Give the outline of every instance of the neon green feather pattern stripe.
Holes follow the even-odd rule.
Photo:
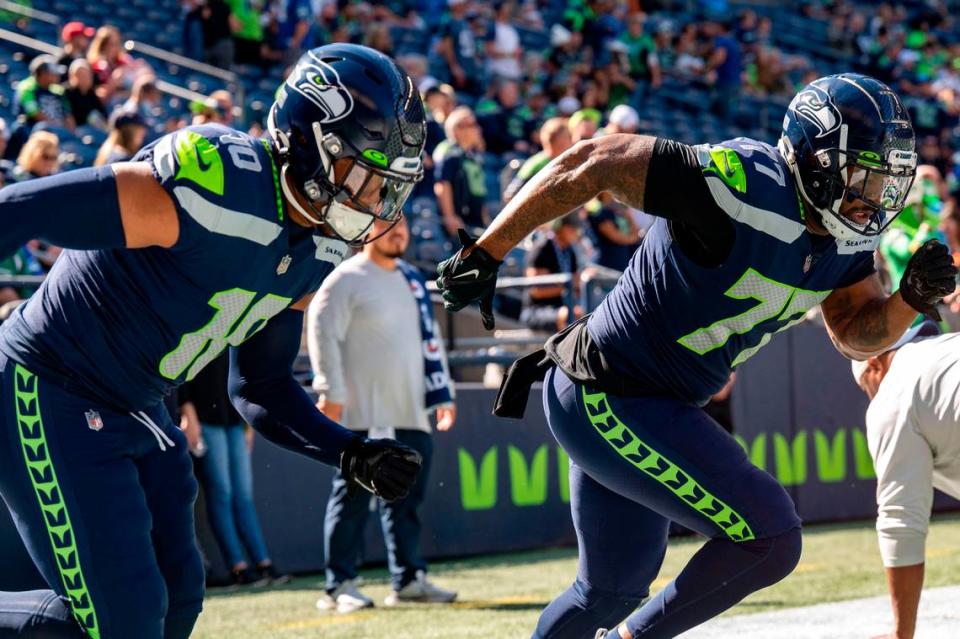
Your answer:
[[[585,387],[581,387],[583,399],[589,421],[600,434],[623,459],[659,483],[699,513],[717,525],[732,541],[740,542],[754,539],[754,534],[745,520],[731,508],[704,489],[699,483],[668,459],[643,442],[613,413],[605,392],[590,393]]]
[[[100,631],[92,599],[84,578],[71,522],[50,455],[40,412],[38,392],[38,377],[24,367],[15,365],[15,402],[18,430],[28,473],[37,497],[65,591],[70,600],[72,612],[76,620],[91,639],[99,639]]]
[[[277,167],[273,157],[272,149],[270,143],[265,139],[260,139],[267,152],[270,162],[275,190],[278,218],[279,222],[283,220],[283,207],[281,195],[281,191]]]

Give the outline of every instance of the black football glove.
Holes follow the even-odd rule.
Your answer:
[[[411,448],[391,439],[370,439],[357,437],[341,455],[340,470],[348,484],[355,483],[388,502],[407,496],[419,473],[423,461],[421,455]]]
[[[906,266],[899,288],[903,300],[914,309],[921,313],[932,316],[939,321],[940,318],[935,306],[942,298],[954,292],[956,287],[957,269],[946,246],[934,238],[925,242],[911,257]]]
[[[493,301],[498,271],[502,263],[476,244],[476,240],[460,228],[458,234],[462,247],[455,255],[439,264],[438,269],[437,285],[441,289],[445,309],[452,312],[458,311],[474,301],[479,300],[480,312],[484,328],[491,331],[494,327]]]

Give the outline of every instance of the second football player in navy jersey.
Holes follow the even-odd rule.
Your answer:
[[[270,136],[260,140],[220,126],[190,127],[159,139],[130,162],[27,182],[0,191],[0,256],[37,236],[68,247],[40,289],[0,329],[0,489],[32,558],[52,590],[0,594],[0,636],[183,639],[189,636],[202,605],[204,577],[191,516],[196,488],[185,440],[163,408],[162,397],[231,346],[231,394],[239,413],[269,440],[339,468],[344,476],[389,501],[405,494],[418,474],[420,455],[395,441],[362,439],[321,415],[290,372],[300,344],[303,310],[311,294],[345,256],[348,244],[360,244],[399,219],[404,200],[420,177],[425,126],[422,105],[409,77],[384,55],[356,45],[330,45],[306,53],[283,86],[269,116]]]
[[[673,637],[727,609],[752,592],[777,582],[793,570],[801,553],[800,521],[790,497],[771,476],[752,465],[739,445],[698,407],[727,381],[730,371],[819,303],[832,340],[844,355],[860,360],[887,349],[922,312],[934,312],[935,303],[954,289],[955,269],[944,245],[928,242],[913,257],[895,295],[885,295],[874,271],[872,253],[880,234],[902,208],[917,166],[913,130],[901,100],[882,83],[858,74],[843,74],[815,80],[790,103],[778,147],[743,138],[697,148],[649,136],[612,135],[580,143],[548,165],[518,194],[477,242],[464,238],[466,246],[440,266],[438,279],[448,309],[457,310],[477,299],[487,328],[493,327],[492,297],[501,258],[534,228],[607,190],[626,203],[661,218],[652,228],[613,291],[593,314],[549,339],[544,350],[516,362],[498,395],[498,415],[520,416],[531,382],[545,375],[544,404],[551,431],[570,457],[570,498],[581,558],[575,583],[544,610],[533,637],[627,639]],[[661,567],[670,519],[679,522],[709,538],[676,579],[635,612]]]

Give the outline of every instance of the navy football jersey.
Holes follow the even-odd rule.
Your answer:
[[[804,224],[804,211],[788,166],[775,147],[754,140],[739,138],[714,146],[702,145],[694,148],[714,202],[734,220],[735,240],[730,255],[718,268],[698,266],[681,251],[666,220],[657,219],[616,286],[588,321],[587,330],[612,370],[629,376],[640,386],[702,404],[727,382],[730,370],[750,358],[777,333],[802,320],[806,312],[826,298],[833,289],[848,286],[872,274],[876,238],[859,241],[842,241],[809,233]]]
[[[0,327],[0,349],[15,361],[64,388],[125,410],[141,409],[159,402],[173,387],[192,378],[228,346],[237,346],[262,328],[270,318],[316,289],[347,254],[346,244],[289,221],[281,194],[278,167],[268,142],[216,124],[186,128],[158,139],[134,158],[151,163],[156,178],[174,201],[180,225],[178,242],[170,249],[156,247],[134,250],[64,251],[38,292]]]

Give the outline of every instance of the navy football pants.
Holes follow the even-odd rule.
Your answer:
[[[45,382],[17,363],[0,359],[0,491],[31,557],[53,592],[0,593],[0,637],[126,639],[184,639],[189,636],[201,608],[204,591],[204,573],[194,531],[193,508],[197,490],[185,439],[162,405],[129,415],[97,405]]]
[[[551,431],[572,460],[569,477],[572,514],[579,545],[578,575],[572,586],[544,609],[534,635],[536,639],[592,639],[597,628],[612,628],[627,617],[626,625],[634,639],[672,637],[716,615],[754,591],[777,582],[792,571],[800,557],[800,522],[791,499],[774,478],[751,464],[739,444],[699,408],[667,397],[624,398],[587,390],[554,367],[544,382],[544,404]],[[709,538],[676,579],[632,615],[658,574],[666,550],[669,520],[677,521]]]

